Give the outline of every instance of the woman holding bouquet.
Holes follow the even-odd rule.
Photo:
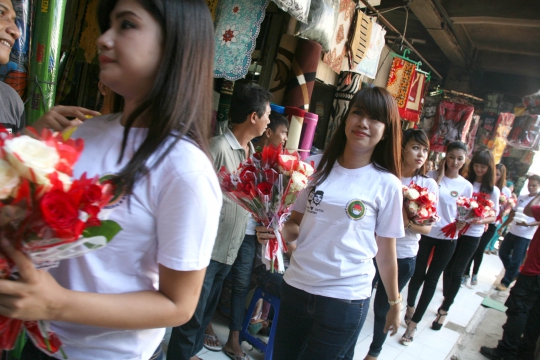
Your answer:
[[[290,266],[285,273],[281,288],[281,304],[275,343],[274,358],[282,360],[341,359],[352,359],[357,339],[367,315],[375,270],[372,259],[377,258],[380,275],[392,306],[387,315],[384,330],[394,334],[399,326],[400,295],[398,289],[395,239],[404,236],[402,208],[402,187],[399,179],[401,171],[401,137],[400,120],[395,100],[385,89],[376,87],[361,90],[351,100],[349,112],[337,130],[324,154],[313,157],[317,170],[310,184],[297,198],[290,218],[283,227],[284,239],[289,242],[297,239],[297,248],[292,255]],[[272,237],[264,227],[258,227],[259,238]],[[317,199],[308,196],[313,190]]]
[[[403,134],[402,167],[402,176],[401,181],[404,186],[410,186],[412,182],[438,196],[438,184],[431,178],[425,176],[426,160],[429,153],[429,139],[423,130],[408,129]],[[431,224],[418,224],[410,220],[404,205],[402,210],[405,227],[405,236],[396,240],[396,247],[398,267],[398,288],[400,292],[408,282],[412,276],[415,268],[416,258],[418,251],[418,244],[421,234],[428,234],[432,228]],[[377,359],[381,351],[387,335],[384,331],[386,313],[390,308],[384,284],[378,282],[374,303],[374,326],[373,339],[368,353],[364,360]],[[377,270],[373,284],[380,278]]]
[[[503,194],[507,200],[507,202],[513,199],[513,195],[512,190],[508,187],[508,183],[506,179],[506,168],[504,164],[501,163],[496,165],[496,186],[500,189],[501,193],[501,198]],[[487,245],[484,252],[487,254],[491,253],[496,255],[495,245],[499,239],[502,233],[499,235],[499,231],[502,227],[512,209],[512,206],[505,206],[504,214],[499,215],[500,220],[496,222],[496,231]],[[470,272],[466,272],[467,275]]]
[[[51,320],[52,330],[59,336],[68,359],[157,359],[161,357],[161,343],[166,327],[183,324],[190,319],[196,307],[206,267],[209,263],[217,228],[222,198],[218,181],[207,151],[207,141],[211,118],[214,31],[208,9],[203,0],[102,0],[99,6],[98,19],[102,34],[98,40],[101,81],[125,99],[124,112],[87,120],[75,133],[85,141],[85,148],[73,171],[76,178],[83,173],[112,179],[116,186],[115,197],[109,206],[109,218],[124,228],[106,247],[78,258],[61,261],[59,267],[48,272],[36,269],[22,253],[4,244],[2,251],[18,264],[21,277],[16,281],[0,280],[0,315],[27,320]],[[29,341],[24,350],[23,359],[50,359]]]
[[[471,197],[473,192],[472,186],[467,180],[460,176],[459,172],[465,163],[467,155],[467,147],[464,143],[457,141],[451,143],[447,146],[446,157],[441,163],[438,171],[429,172],[429,176],[435,179],[439,186],[439,196],[437,204],[437,213],[441,220],[433,225],[431,231],[426,235],[422,235],[420,240],[415,269],[408,288],[407,307],[405,317],[407,329],[401,339],[403,345],[409,345],[413,340],[417,325],[422,319],[433,297],[438,280],[451,258],[456,246],[456,238],[448,238],[441,232],[441,228],[455,221],[457,210],[456,199],[460,196]],[[441,317],[439,313],[437,320],[433,322],[433,328],[437,328]],[[416,298],[423,283],[423,290],[417,305]],[[428,269],[428,262],[433,249],[433,258]]]

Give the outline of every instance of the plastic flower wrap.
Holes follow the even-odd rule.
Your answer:
[[[437,198],[435,194],[411,181],[410,186],[403,186],[403,192],[404,204],[409,220],[418,225],[430,225],[439,221],[439,217],[437,214],[436,206]]]
[[[313,166],[300,160],[300,155],[296,151],[292,152],[271,145],[263,148],[261,152],[257,152],[240,164],[237,170],[231,174],[224,166],[220,169],[218,176],[222,190],[229,198],[249,212],[258,223],[273,229],[276,237],[268,241],[266,246],[263,250],[263,260],[272,271],[284,272],[283,253],[287,251],[287,246],[283,240],[279,230],[290,214],[290,208],[295,201],[300,191],[307,186],[309,178],[314,172]]]
[[[490,196],[484,193],[474,193],[472,198],[460,197],[456,200],[457,210],[456,220],[442,228],[440,232],[448,238],[455,238],[456,236],[460,236],[467,232],[472,222],[476,220],[480,220],[491,216],[495,216],[494,203],[489,198]],[[457,226],[457,221],[465,222],[466,224],[462,229],[458,231]]]
[[[516,202],[514,198],[513,197],[509,197],[509,198],[505,195],[501,193],[500,195],[499,202],[499,213],[497,217],[497,222],[502,222],[503,216],[516,206]]]
[[[44,129],[40,139],[24,135],[14,136],[0,132],[0,236],[12,242],[14,246],[25,253],[38,268],[50,268],[58,265],[59,260],[76,257],[103,247],[122,229],[113,221],[104,219],[104,212],[100,212],[112,197],[112,187],[110,183],[101,184],[98,178],[88,178],[85,173],[78,179],[72,179],[72,170],[84,147],[83,140],[64,140],[61,134]],[[57,336],[49,330],[49,323],[42,321],[21,321],[0,316],[0,349],[12,349],[20,332],[24,329],[37,347],[50,355],[62,350],[61,344]],[[9,259],[0,257],[0,279],[17,278],[17,269]]]

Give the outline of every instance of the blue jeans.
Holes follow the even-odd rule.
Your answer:
[[[369,309],[369,299],[359,300],[343,300],[310,294],[289,285],[283,280],[281,288],[281,301],[276,334],[274,354],[273,358],[281,360],[312,360],[345,359],[352,360],[357,339],[364,323]]]
[[[531,239],[527,239],[523,237],[518,236],[508,232],[500,246],[499,252],[499,256],[505,268],[505,274],[501,282],[504,286],[508,287],[518,274],[519,273],[519,269],[525,257],[527,249],[530,243]]]
[[[167,359],[171,360],[188,359],[196,354],[202,349],[204,341],[204,332],[211,320],[218,304],[223,282],[230,270],[231,266],[211,260],[206,272],[197,307],[193,316],[186,324],[177,327],[173,327],[167,351]]]
[[[231,308],[229,328],[232,331],[240,331],[245,312],[245,305],[250,283],[257,245],[257,240],[255,235],[246,235],[239,249],[237,257],[231,268],[232,279]]]
[[[265,265],[261,265],[254,270],[256,278],[257,286],[261,288],[264,292],[272,295],[280,299],[281,294],[280,290],[284,275],[277,272],[272,273],[272,272],[266,269]]]

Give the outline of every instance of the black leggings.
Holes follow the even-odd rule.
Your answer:
[[[481,238],[478,246],[472,258],[469,262],[464,272],[464,275],[470,275],[471,266],[474,260],[474,265],[472,275],[477,275],[484,256],[484,251],[487,245],[493,237],[497,228],[497,226],[493,224],[489,224],[487,231],[483,234]]]
[[[413,276],[410,281],[408,289],[407,305],[410,307],[415,307],[417,295],[422,284],[424,285],[421,296],[412,319],[416,323],[420,322],[432,299],[439,279],[442,273],[453,255],[456,244],[456,240],[442,239],[438,239],[422,235],[419,245],[415,270]],[[433,257],[430,265],[428,269],[428,262],[432,249],[434,249]]]
[[[478,246],[481,237],[474,237],[463,235],[457,240],[457,244],[455,250],[451,259],[444,271],[443,278],[443,290],[444,300],[441,309],[447,311],[453,303],[456,296],[460,288],[463,275],[465,268],[471,259]]]

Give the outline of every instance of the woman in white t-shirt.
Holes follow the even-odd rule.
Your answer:
[[[447,145],[446,157],[440,164],[439,171],[432,171],[428,175],[436,180],[439,186],[439,196],[437,206],[437,212],[440,218],[439,222],[433,225],[429,234],[421,236],[417,257],[415,270],[408,287],[407,307],[405,318],[407,329],[401,339],[402,345],[409,345],[413,340],[417,325],[422,319],[428,306],[432,299],[439,279],[446,266],[451,258],[456,246],[456,238],[446,238],[441,229],[455,220],[457,210],[456,199],[460,196],[471,197],[473,192],[471,184],[458,173],[465,163],[467,155],[467,146],[458,140]],[[416,303],[417,295],[423,284],[423,290],[417,305]],[[428,261],[433,250],[431,265]],[[437,321],[433,321],[433,326],[437,327]],[[459,225],[462,229],[464,224]],[[441,318],[440,314],[437,319]]]
[[[74,170],[75,178],[84,174],[112,179],[117,186],[117,195],[109,205],[109,218],[116,221],[123,229],[106,247],[78,258],[61,261],[59,267],[48,272],[35,269],[22,253],[5,246],[1,249],[18,264],[21,276],[17,281],[0,280],[0,314],[27,320],[49,320],[69,359],[116,359],[143,360],[160,358],[165,327],[180,325],[188,321],[195,310],[216,235],[221,204],[221,193],[215,172],[207,153],[207,141],[211,118],[214,31],[210,14],[204,1],[150,0],[102,0],[97,13],[102,34],[98,40],[101,81],[125,99],[124,112],[90,119],[77,129],[76,136],[85,140],[85,148]],[[50,359],[28,341],[22,359]]]
[[[507,171],[505,166],[501,163],[496,165],[496,185],[500,190],[502,195],[509,199],[513,197],[513,193],[507,185],[506,175]],[[502,234],[502,230],[500,235],[499,230],[503,229],[502,228],[502,224],[506,221],[512,209],[509,206],[501,216],[500,216],[502,220],[495,223],[496,227],[496,230],[490,241],[488,243],[485,248],[484,253],[489,254],[496,254],[495,245],[499,239]],[[469,274],[470,271],[466,271],[465,274]],[[470,263],[468,268],[470,269]]]
[[[318,169],[307,189],[303,191],[296,201],[290,218],[283,227],[283,235],[286,241],[297,240],[297,248],[292,255],[290,266],[285,273],[281,288],[281,302],[275,342],[274,358],[282,360],[341,359],[352,359],[357,339],[367,314],[375,269],[372,259],[377,258],[382,281],[393,304],[387,316],[385,330],[395,333],[399,326],[400,295],[398,289],[395,238],[404,237],[402,210],[402,187],[399,179],[401,170],[401,134],[399,113],[394,99],[385,89],[377,87],[360,90],[351,100],[348,114],[339,126],[324,154],[311,157]],[[258,227],[260,238],[268,237],[264,227]]]
[[[434,179],[425,176],[426,170],[426,160],[429,153],[429,139],[423,130],[408,129],[403,134],[402,169],[402,176],[401,181],[403,185],[408,186],[413,182],[438,196],[438,186]],[[398,266],[398,288],[400,292],[409,281],[414,272],[420,234],[428,234],[433,226],[429,225],[418,225],[409,220],[404,207],[403,209],[403,219],[405,226],[405,236],[396,240],[396,247]],[[390,307],[384,285],[379,282],[376,291],[373,303],[374,311],[374,325],[373,338],[366,360],[377,359],[381,351],[387,335],[384,331],[385,317]],[[379,278],[378,271],[374,280],[374,284]]]

